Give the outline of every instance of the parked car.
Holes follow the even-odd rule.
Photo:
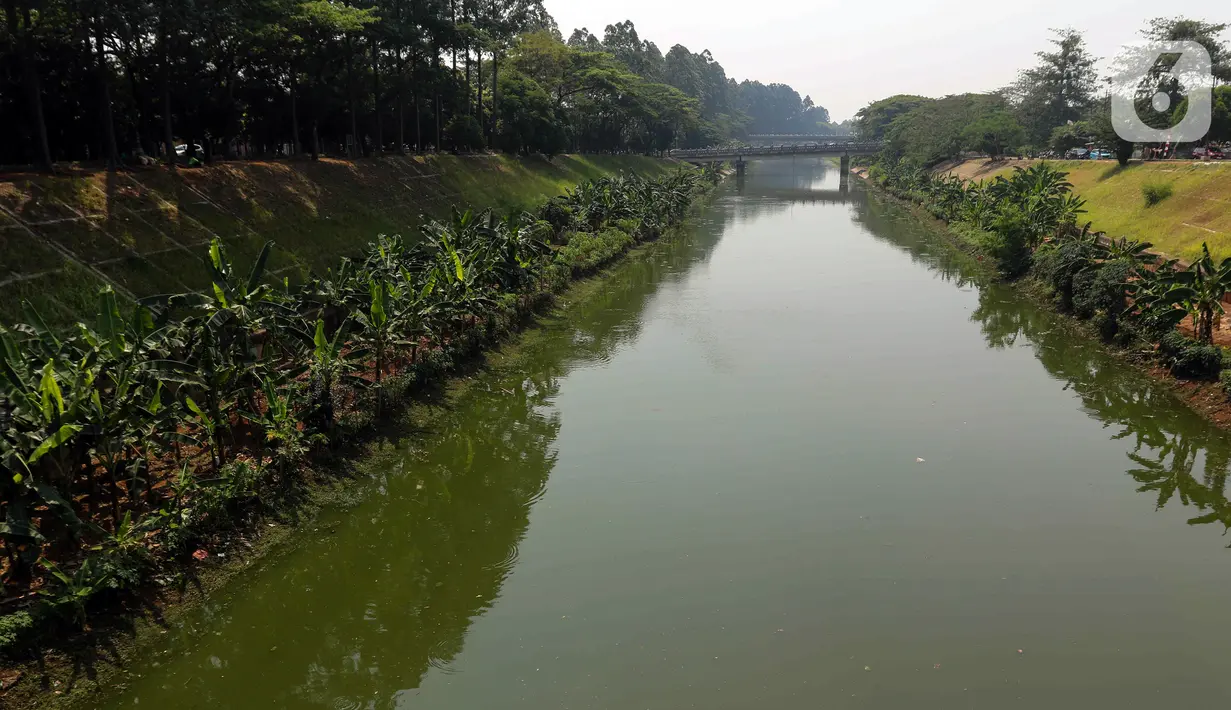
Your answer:
[[[180,144],[175,147],[175,150],[178,157],[185,157],[188,153],[188,144]],[[204,154],[203,148],[198,144],[192,144],[196,155],[203,156]]]
[[[1068,150],[1065,154],[1065,158],[1071,160],[1079,160],[1088,158],[1090,151],[1084,148],[1075,148]]]
[[[1114,155],[1111,151],[1103,149],[1099,149],[1092,152],[1091,159],[1113,159]]]
[[[1225,155],[1223,150],[1217,147],[1209,147],[1207,150],[1207,155],[1209,159],[1214,160],[1220,160],[1225,159]]]

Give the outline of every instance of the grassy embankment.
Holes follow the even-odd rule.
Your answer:
[[[171,173],[157,169],[117,173],[80,173],[53,177],[30,174],[0,176],[0,323],[22,321],[21,300],[28,299],[51,325],[65,325],[96,313],[98,288],[110,282],[124,298],[203,289],[209,285],[202,259],[210,239],[220,237],[238,263],[251,263],[268,239],[278,246],[270,262],[274,276],[296,282],[311,271],[336,266],[339,257],[359,253],[378,233],[412,235],[423,216],[445,217],[453,205],[506,210],[533,207],[583,181],[620,172],[656,175],[674,168],[673,163],[641,156],[560,156],[556,159],[443,155],[355,161],[235,162]]]
[[[1067,172],[1076,193],[1087,201],[1083,218],[1092,222],[1095,230],[1105,232],[1112,238],[1124,237],[1152,243],[1156,251],[1188,261],[1201,257],[1201,243],[1207,243],[1214,257],[1220,259],[1231,256],[1231,163],[1200,163],[1187,161],[1136,163],[1122,169],[1113,161],[1053,161],[1058,168]],[[948,166],[941,169],[967,179],[986,180],[1012,171],[1014,166],[1027,166],[1030,160],[990,164],[986,159],[967,161],[957,166]],[[1170,185],[1172,194],[1154,206],[1147,206],[1143,191],[1147,185]]]

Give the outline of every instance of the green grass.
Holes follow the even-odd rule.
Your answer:
[[[1161,182],[1148,182],[1142,186],[1142,192],[1146,207],[1154,207],[1174,194],[1173,188],[1169,183]]]
[[[1067,171],[1076,193],[1087,200],[1086,213],[1081,219],[1091,221],[1096,230],[1105,232],[1112,238],[1124,237],[1151,242],[1156,250],[1181,259],[1193,260],[1201,256],[1201,243],[1207,242],[1215,259],[1231,257],[1231,163],[1164,162],[1134,163],[1123,169],[1111,161],[1057,161],[1057,166]],[[1147,185],[1170,185],[1172,195],[1149,207],[1143,197]]]
[[[1216,258],[1231,256],[1231,165],[1170,162],[1131,165],[1122,169],[1104,162],[1084,163],[1065,163],[1076,192],[1087,200],[1087,217],[1098,230],[1105,231],[1114,238],[1125,236],[1153,243],[1159,251],[1190,261],[1200,256],[1202,243],[1207,242]],[[1152,206],[1147,206],[1142,194],[1148,185],[1169,184],[1172,195]]]
[[[70,270],[31,280],[16,280],[0,288],[0,319],[8,323],[20,318],[20,300],[28,299],[57,324],[93,316],[94,295],[105,281],[95,274],[75,265],[41,240],[52,242],[86,264],[108,261],[97,270],[138,297],[207,285],[202,260],[207,241],[220,236],[239,269],[246,269],[268,239],[277,244],[270,268],[298,282],[311,271],[334,267],[340,257],[357,254],[379,234],[415,235],[424,218],[446,217],[452,206],[503,210],[530,209],[586,180],[622,172],[655,175],[674,170],[678,164],[644,156],[580,156],[536,157],[439,155],[355,161],[233,162],[171,174],[158,168],[117,174],[87,173],[53,177],[19,174],[0,182],[0,280],[57,269]],[[192,255],[173,248],[178,244],[190,248]]]

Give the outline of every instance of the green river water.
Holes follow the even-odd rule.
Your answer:
[[[295,548],[259,566],[169,631],[156,654],[128,661],[127,687],[101,706],[176,709],[461,709],[1130,708],[1226,707],[1231,698],[1224,640],[1231,621],[1231,553],[1222,520],[1231,520],[1225,493],[1231,441],[1168,393],[1012,290],[972,281],[970,266],[900,208],[869,197],[859,183],[840,193],[836,165],[802,160],[752,163],[746,180],[727,182],[681,238],[638,253],[526,339],[518,354],[485,371],[431,430],[410,437],[370,481],[363,504],[327,518]]]

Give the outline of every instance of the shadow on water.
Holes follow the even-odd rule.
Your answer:
[[[1131,369],[1119,356],[1076,329],[1070,320],[1041,306],[1012,287],[991,282],[980,274],[970,256],[940,241],[937,233],[900,208],[871,198],[857,216],[873,236],[896,246],[944,280],[960,288],[978,288],[978,306],[970,316],[979,326],[990,349],[1029,347],[1046,371],[1080,399],[1083,411],[1110,430],[1112,439],[1132,442],[1126,474],[1139,486],[1137,491],[1156,496],[1157,511],[1178,499],[1179,504],[1194,509],[1188,525],[1221,523],[1225,530],[1231,530],[1231,508],[1226,487],[1231,458],[1231,438],[1179,401],[1170,386]]]

